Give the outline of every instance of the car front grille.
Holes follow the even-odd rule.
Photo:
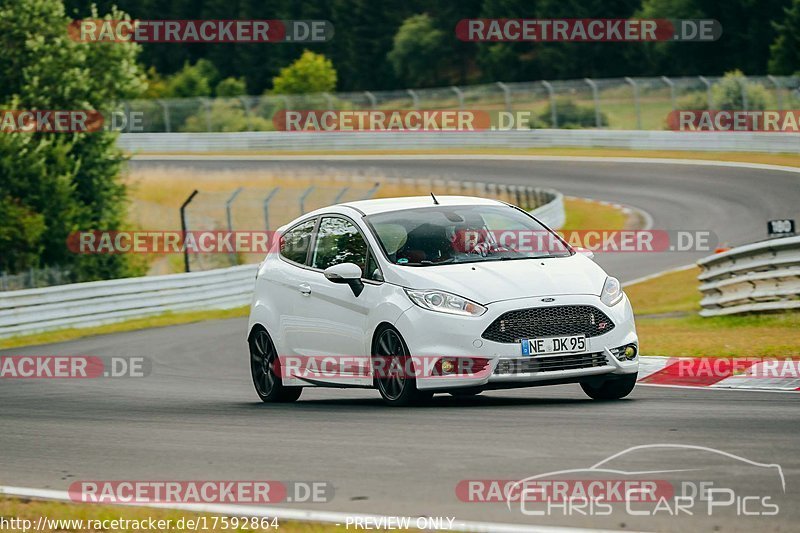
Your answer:
[[[606,366],[607,361],[603,352],[596,353],[576,354],[553,356],[529,357],[510,359],[500,359],[500,360],[493,374],[500,375],[527,373],[539,373],[566,370],[571,370]]]
[[[483,332],[482,337],[488,340],[503,343],[516,343],[523,339],[573,335],[584,335],[588,338],[604,334],[614,329],[614,324],[607,315],[595,307],[586,305],[567,305],[514,310],[507,312],[500,316]]]

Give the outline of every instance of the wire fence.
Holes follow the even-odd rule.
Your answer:
[[[133,100],[124,103],[127,115],[137,114],[137,123],[129,122],[124,132],[207,132],[272,131],[277,129],[273,119],[280,110],[427,110],[452,110],[461,109],[518,112],[532,112],[531,126],[545,128],[591,128],[665,130],[668,113],[678,109],[717,109],[726,105],[714,101],[714,91],[723,77],[662,77],[594,79],[505,83],[406,90],[284,95],[245,96],[234,98],[200,98]],[[744,78],[739,85],[741,109],[765,109],[786,110],[800,108],[800,77],[765,76]]]
[[[435,175],[424,178],[387,175],[385,171],[369,168],[346,173],[331,170],[318,172],[311,175],[287,171],[271,176],[258,172],[259,181],[253,182],[250,174],[243,173],[237,183],[220,189],[214,186],[227,178],[227,174],[193,175],[198,191],[192,193],[181,214],[180,203],[168,205],[134,200],[129,228],[121,228],[121,232],[174,232],[182,220],[187,232],[265,232],[269,240],[277,229],[301,215],[329,205],[366,199],[421,195],[466,195],[497,199],[530,210],[549,204],[555,199],[554,191],[528,186],[518,186],[492,183],[492,177],[487,175],[484,181],[458,181]],[[170,253],[146,252],[147,275],[162,275],[186,271],[186,260],[190,271],[202,271],[261,262],[265,253]],[[77,281],[75,273],[67,267],[29,268],[17,273],[0,272],[0,292],[69,284]],[[185,189],[181,192],[169,190],[170,195],[180,194],[179,202],[184,202]],[[563,204],[559,200],[560,216],[563,220]],[[557,227],[562,223],[545,220]]]
[[[0,291],[8,291],[51,286],[71,283],[75,282],[71,269],[58,267],[46,267],[44,268],[30,268],[22,272],[11,274],[4,271],[0,272]]]
[[[454,181],[436,177],[426,179],[395,177],[381,177],[374,180],[362,174],[341,179],[341,185],[336,185],[330,181],[309,184],[302,188],[275,187],[271,188],[246,187],[222,192],[199,192],[185,209],[186,231],[273,231],[301,215],[322,207],[338,203],[372,198],[435,194],[459,194],[499,199],[529,210],[542,206],[552,199],[552,192],[528,186],[517,186],[480,182]],[[263,254],[240,253],[230,254],[188,254],[190,271],[207,270],[262,261]],[[184,258],[173,256],[170,271],[180,271],[179,264]]]

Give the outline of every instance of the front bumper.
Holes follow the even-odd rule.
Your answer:
[[[609,307],[602,303],[599,297],[591,295],[574,295],[570,296],[554,296],[555,302],[543,304],[542,297],[507,300],[488,305],[486,313],[479,317],[465,317],[430,311],[412,305],[394,324],[403,336],[414,359],[427,360],[436,357],[459,358],[479,358],[489,361],[484,369],[473,373],[459,373],[443,376],[417,375],[417,387],[422,390],[444,390],[462,388],[508,388],[572,382],[607,374],[615,376],[638,373],[638,357],[630,361],[619,361],[611,351],[627,344],[638,344],[632,309],[626,295],[616,306]],[[591,305],[603,311],[616,326],[606,334],[586,338],[587,346],[586,357],[593,355],[591,365],[580,368],[523,371],[530,366],[557,368],[557,364],[530,365],[531,359],[546,362],[565,355],[522,356],[520,343],[500,343],[484,339],[480,336],[494,320],[507,311],[519,309],[565,305]],[[515,371],[505,372],[510,367]],[[560,366],[577,366],[569,364]]]

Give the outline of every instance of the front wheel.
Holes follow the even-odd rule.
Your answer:
[[[392,406],[407,406],[431,399],[432,394],[417,390],[414,374],[413,364],[406,344],[398,332],[390,327],[385,327],[376,335],[372,352],[374,358],[380,359],[379,364],[374,367],[380,369],[375,379],[376,385],[385,403]]]
[[[279,359],[274,345],[268,333],[262,329],[258,329],[252,334],[249,342],[250,350],[251,373],[255,389],[260,399],[266,403],[292,402],[298,399],[302,391],[302,387],[287,387],[282,384],[279,368]]]
[[[614,400],[623,398],[629,395],[635,387],[638,374],[629,374],[622,377],[607,380],[598,386],[590,383],[581,383],[581,387],[586,394],[593,399],[598,400]]]

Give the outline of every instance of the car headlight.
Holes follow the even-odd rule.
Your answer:
[[[615,305],[621,301],[623,296],[623,292],[619,280],[613,277],[607,277],[604,284],[601,294],[601,301],[608,306],[612,306]]]
[[[451,293],[435,290],[421,290],[405,289],[406,294],[408,295],[411,301],[420,307],[433,311],[465,316],[479,316],[486,312],[486,308],[472,301]]]

